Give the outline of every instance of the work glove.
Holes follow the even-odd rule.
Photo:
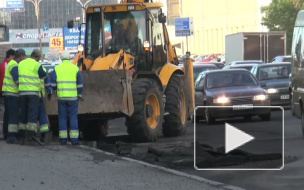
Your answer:
[[[47,96],[47,99],[50,100],[51,100],[51,98],[52,94],[50,92]]]
[[[78,101],[82,101],[83,99],[83,98],[80,94],[78,97]]]

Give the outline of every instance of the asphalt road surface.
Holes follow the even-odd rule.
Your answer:
[[[280,154],[284,147],[284,168],[280,170],[282,159],[270,160],[261,160],[258,162],[251,162],[237,166],[235,165],[218,167],[217,169],[222,168],[226,169],[231,168],[269,168],[267,169],[275,168],[278,170],[259,170],[255,171],[239,170],[230,171],[216,170],[218,171],[209,170],[199,171],[194,169],[194,147],[194,123],[188,123],[187,128],[187,135],[173,138],[165,138],[161,137],[157,142],[151,143],[135,143],[126,137],[126,132],[123,119],[112,120],[109,124],[109,137],[108,144],[98,147],[105,150],[123,155],[131,155],[138,159],[155,164],[164,166],[219,182],[236,186],[246,189],[302,189],[304,182],[302,178],[304,174],[304,140],[301,129],[300,120],[291,115],[290,110],[284,110],[284,146],[282,143],[282,111],[273,111],[271,121],[262,121],[257,117],[253,117],[250,122],[246,122],[241,118],[217,121],[214,125],[208,126],[202,121],[196,124],[196,141],[209,146],[216,150],[225,144],[224,127],[226,122],[249,134],[254,136],[256,139],[240,147],[240,150],[258,154],[265,154],[269,153]],[[127,142],[120,147],[125,146],[129,148],[119,150],[118,145],[110,145],[119,140]]]

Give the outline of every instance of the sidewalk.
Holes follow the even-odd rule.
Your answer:
[[[205,180],[192,179],[189,177],[177,175],[163,170],[138,163],[131,160],[125,160],[105,153],[100,151],[82,146],[77,147],[70,145],[62,146],[54,144],[45,147],[39,146],[25,146],[8,144],[2,140],[0,142],[0,149],[1,155],[0,160],[1,170],[0,177],[1,181],[0,185],[1,189],[68,189],[112,189],[140,190],[147,189],[156,189],[167,190],[188,189],[186,190],[205,189],[215,190],[222,189],[233,189],[223,184]]]

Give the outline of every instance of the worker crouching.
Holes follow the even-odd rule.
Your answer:
[[[69,61],[70,57],[70,53],[67,51],[63,51],[61,55],[62,63],[55,67],[53,74],[51,78],[51,85],[55,91],[57,89],[58,103],[59,130],[59,136],[61,145],[67,144],[68,136],[67,125],[68,117],[70,122],[70,128],[69,135],[72,145],[79,145],[79,141],[78,116],[78,107],[79,101],[82,97],[83,87],[82,77],[78,67]]]

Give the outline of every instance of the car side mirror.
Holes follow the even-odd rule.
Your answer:
[[[260,84],[261,87],[266,87],[266,83],[263,82],[261,83]]]

